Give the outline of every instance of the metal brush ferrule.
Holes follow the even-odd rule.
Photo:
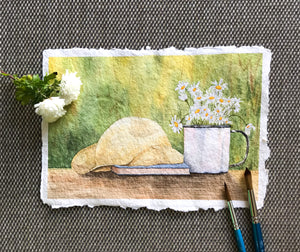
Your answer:
[[[232,202],[233,201],[229,201],[227,202],[229,207],[229,208],[232,221],[234,229],[234,230],[238,230],[239,228],[237,221],[237,220],[234,209]]]
[[[252,220],[252,223],[256,224],[259,223],[257,210],[255,198],[254,191],[252,190],[248,190],[248,198],[250,209],[251,216]]]

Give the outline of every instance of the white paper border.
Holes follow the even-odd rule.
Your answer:
[[[270,155],[270,151],[267,145],[267,124],[269,108],[269,76],[271,60],[271,51],[259,46],[247,47],[249,46],[240,47],[230,46],[228,47],[215,47],[193,48],[187,48],[183,50],[179,50],[173,47],[159,50],[152,50],[148,47],[141,50],[117,49],[105,50],[107,49],[84,49],[80,48],[66,49],[48,49],[43,52],[43,76],[48,72],[48,65],[49,57],[111,57],[134,56],[159,55],[161,56],[182,55],[224,54],[241,53],[263,53],[261,112],[260,125],[260,140],[259,163],[259,189],[257,203],[258,209],[262,208],[266,193],[266,189],[268,182],[268,172],[265,168],[265,162]],[[48,124],[42,121],[42,163],[41,186],[41,198],[44,203],[50,205],[54,208],[78,206],[87,206],[91,207],[103,205],[110,206],[119,206],[123,208],[130,208],[137,209],[143,207],[150,209],[159,211],[168,208],[179,211],[196,211],[200,209],[206,210],[212,208],[215,210],[223,209],[226,205],[226,200],[173,200],[151,199],[47,199],[48,168]],[[235,207],[248,207],[248,201],[233,201]]]

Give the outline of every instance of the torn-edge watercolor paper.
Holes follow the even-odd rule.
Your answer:
[[[43,74],[54,72],[61,74],[67,71],[75,72],[83,84],[77,101],[66,107],[66,114],[54,123],[42,123],[42,173],[41,196],[43,202],[55,208],[87,205],[91,207],[103,205],[137,209],[141,207],[156,210],[160,210],[168,208],[181,211],[193,211],[212,208],[216,210],[225,208],[224,181],[231,189],[235,207],[247,207],[247,193],[243,174],[246,166],[251,170],[258,208],[262,208],[268,182],[268,174],[264,164],[269,155],[269,149],[267,145],[267,125],[271,52],[261,47],[216,47],[214,48],[188,48],[184,50],[169,48],[161,50],[95,49],[63,49],[45,50],[43,54]]]

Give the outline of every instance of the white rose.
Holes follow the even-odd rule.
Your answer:
[[[35,109],[36,108],[35,112],[39,115],[43,117],[43,121],[44,120],[49,123],[54,122],[65,114],[66,112],[63,107],[64,107],[65,103],[64,99],[60,99],[59,97],[51,97],[49,98],[44,100],[44,101],[34,105]]]
[[[69,73],[67,69],[66,72],[66,73],[62,75],[62,77],[60,85],[60,97],[64,99],[65,101],[65,105],[67,105],[71,103],[72,101],[77,100],[78,97],[80,93],[80,88],[82,84],[82,83],[79,77],[76,77],[76,72],[72,73]]]

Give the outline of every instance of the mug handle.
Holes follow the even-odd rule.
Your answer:
[[[247,146],[246,148],[246,152],[245,156],[243,160],[237,163],[229,165],[229,167],[235,167],[243,164],[243,162],[244,164],[248,156],[249,150],[249,140],[248,136],[245,132],[238,130],[232,130],[229,132],[234,133],[241,133],[246,139]]]

